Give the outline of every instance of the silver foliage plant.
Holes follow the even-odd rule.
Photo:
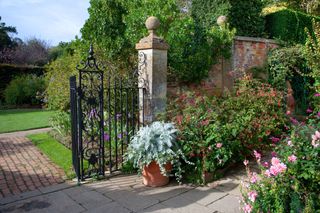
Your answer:
[[[153,161],[157,162],[163,175],[169,176],[164,166],[169,162],[171,163],[175,172],[174,175],[179,183],[181,182],[182,174],[181,164],[180,159],[182,159],[187,163],[192,164],[185,157],[182,151],[179,147],[176,141],[178,131],[175,127],[173,123],[166,123],[157,121],[148,126],[141,128],[135,135],[132,139],[129,145],[125,156],[125,160],[133,162],[133,166],[138,169],[140,175],[144,167],[149,165]]]

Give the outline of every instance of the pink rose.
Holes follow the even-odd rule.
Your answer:
[[[291,162],[295,162],[297,159],[298,158],[294,155],[292,155],[288,157],[288,161]]]
[[[280,163],[281,162],[278,158],[274,157],[271,159],[271,161],[272,165],[276,165]]]
[[[223,144],[221,143],[217,143],[216,146],[217,148],[221,148]]]
[[[242,208],[244,212],[245,213],[251,213],[253,208],[250,204],[245,204],[243,208]]]
[[[252,201],[253,202],[255,202],[256,198],[258,195],[259,194],[255,191],[250,191],[248,194],[248,199]]]
[[[254,151],[254,155],[257,161],[260,162],[261,158],[261,154],[255,150]]]
[[[257,173],[253,172],[251,177],[250,180],[251,183],[256,183],[258,181],[258,177]]]

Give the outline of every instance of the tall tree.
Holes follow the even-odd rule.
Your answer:
[[[16,28],[11,26],[5,26],[7,25],[3,22],[1,22],[1,15],[0,18],[0,50],[4,49],[5,48],[14,46],[15,42],[14,41],[10,36],[10,33],[15,33],[16,35],[17,31]]]

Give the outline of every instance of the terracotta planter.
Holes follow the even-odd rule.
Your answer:
[[[156,187],[158,187],[166,185],[169,183],[169,177],[162,175],[160,169],[159,165],[154,161],[149,164],[149,165],[144,167],[142,174],[143,178],[143,184],[147,186]],[[171,163],[167,163],[165,167],[166,169],[166,171],[170,171],[172,168],[172,167]]]

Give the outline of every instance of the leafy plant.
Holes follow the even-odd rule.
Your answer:
[[[71,146],[71,121],[70,114],[66,112],[61,111],[57,111],[50,119],[49,121],[52,128],[53,128],[53,132],[51,132],[51,135],[61,143],[70,148]]]
[[[184,159],[186,163],[190,163],[186,159],[178,145],[177,141],[176,143],[177,130],[172,123],[157,122],[153,122],[150,126],[146,126],[140,129],[132,139],[128,147],[125,157],[125,161],[132,161],[134,167],[138,168],[138,171],[141,172],[143,168],[149,164],[154,161],[158,164],[163,175],[168,175],[165,166],[170,161],[174,170],[176,179],[180,182],[182,175],[181,165],[180,158]]]

